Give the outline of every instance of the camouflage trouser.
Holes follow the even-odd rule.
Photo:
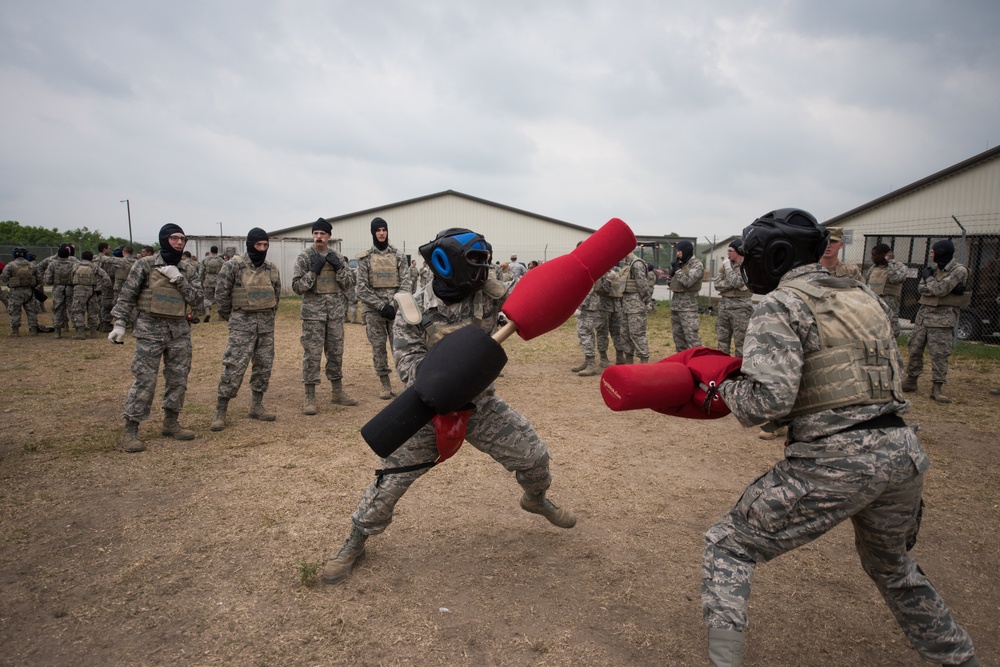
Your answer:
[[[136,318],[136,310],[133,308],[127,319],[128,321],[128,326],[133,326]],[[113,294],[113,303],[117,303],[120,294],[121,288],[121,284],[115,290]]]
[[[627,354],[632,354],[641,358],[648,358],[650,354],[647,337],[647,316],[645,312],[637,313],[622,313],[622,335],[624,351]]]
[[[889,308],[892,314],[890,320],[892,334],[894,338],[898,337],[900,333],[899,318],[900,303],[897,297],[889,295],[880,295]]]
[[[907,374],[912,377],[918,377],[922,372],[924,363],[923,357],[925,346],[929,351],[933,383],[945,383],[947,379],[948,365],[948,359],[952,351],[954,337],[952,328],[936,327],[928,327],[917,325],[910,336],[908,344],[908,355]]]
[[[526,418],[512,409],[497,396],[481,396],[475,401],[476,407],[469,420],[466,440],[475,448],[491,456],[507,470],[514,472],[518,484],[527,492],[537,494],[547,490],[551,482],[548,450]],[[382,533],[391,522],[395,505],[415,480],[431,468],[422,468],[414,471],[387,474],[374,480],[364,493],[352,517],[353,522],[366,536]],[[381,461],[383,469],[398,468],[433,461],[438,457],[434,425],[430,424],[421,429],[395,452]]]
[[[853,522],[856,548],[863,568],[877,587],[912,646],[929,662],[957,665],[974,654],[970,636],[957,624],[945,602],[908,553],[906,545],[917,536],[923,476],[909,452],[920,447],[910,427],[852,432],[851,437],[863,438],[869,447],[863,455],[838,458],[785,458],[747,488],[735,507],[706,532],[701,586],[704,620],[709,628],[744,631],[748,625],[747,610],[755,566],[808,543],[847,519]]]
[[[69,285],[54,285],[52,291],[52,308],[53,326],[58,329],[68,329],[69,325],[69,311],[73,298],[73,286]]]
[[[207,316],[211,314],[211,310],[215,300],[215,289],[217,281],[217,276],[210,283],[206,280],[203,286],[203,311],[202,316]]]
[[[718,342],[717,348],[727,354],[730,354],[730,342],[732,341],[734,349],[733,356],[742,357],[742,352],[745,335],[753,308],[750,299],[722,298],[719,303],[719,307],[716,328]]]
[[[608,333],[616,351],[620,351],[624,352],[625,348],[625,344],[622,330],[623,328],[621,311],[617,309],[607,313],[608,319]]]
[[[344,343],[343,315],[331,316],[324,320],[302,320],[301,342],[303,349],[303,384],[320,384],[320,371],[323,353],[327,354],[325,372],[328,381],[342,380],[342,370]]]
[[[29,328],[37,328],[38,324],[37,319],[37,301],[35,298],[34,293],[30,287],[12,287],[10,291],[7,304],[7,311],[10,317],[10,322],[11,330],[19,329],[22,319],[21,313],[22,307],[25,312]]]
[[[391,350],[392,339],[391,332],[392,322],[382,317],[378,312],[369,311],[364,313],[367,337],[372,349],[372,355],[374,370],[379,377],[389,375],[392,370],[389,365],[387,348]]]
[[[608,347],[608,313],[604,311],[581,310],[577,319],[577,334],[585,357],[595,357],[596,352],[607,353]]]
[[[100,295],[95,294],[93,286],[76,285],[73,289],[73,298],[70,310],[70,316],[74,327],[78,329],[85,329],[90,328],[96,331],[100,326],[101,313]]]
[[[126,420],[141,422],[148,418],[155,393],[160,362],[162,357],[164,384],[163,409],[180,412],[184,404],[188,376],[192,365],[192,343],[189,335],[162,340],[153,340],[146,338],[137,338],[135,353],[131,367],[135,380],[126,397],[124,416]]]
[[[111,289],[104,289],[101,294],[101,307],[100,324],[103,330],[110,331],[112,326],[111,309],[112,311],[115,301],[115,295]]]
[[[675,347],[678,352],[694,347],[701,346],[702,342],[699,335],[700,319],[698,311],[677,311],[671,310],[671,322],[672,334]]]
[[[267,391],[272,370],[275,352],[274,343],[274,331],[260,331],[245,329],[234,329],[230,326],[227,346],[224,352],[222,361],[223,367],[218,389],[218,396],[222,398],[236,398],[248,367],[252,361],[253,366],[249,385],[252,391],[263,393]]]
[[[355,297],[348,297],[346,321],[354,323],[360,323],[360,320],[358,316],[358,299]]]

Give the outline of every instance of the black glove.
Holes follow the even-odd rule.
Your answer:
[[[672,278],[674,275],[681,266],[679,260],[674,260],[671,264],[669,274]]]
[[[934,268],[930,266],[927,266],[923,268],[921,275],[923,280],[925,280],[933,276],[935,272]]]
[[[394,306],[390,303],[383,305],[379,311],[380,316],[388,320],[392,320],[395,318],[396,310]]]
[[[310,271],[318,275],[326,261],[326,257],[322,255],[314,254],[311,260],[310,267]]]
[[[951,293],[957,296],[961,296],[965,294],[966,287],[965,283],[960,283],[954,287]]]
[[[343,266],[343,262],[336,253],[332,252],[326,255],[326,261],[333,267],[335,271],[339,271]]]

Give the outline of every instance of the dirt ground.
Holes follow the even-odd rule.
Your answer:
[[[567,371],[580,357],[572,322],[533,342],[512,338],[505,344],[510,360],[497,391],[531,420],[553,455],[553,498],[579,514],[576,528],[562,531],[518,508],[519,488],[510,474],[470,446],[419,480],[401,502],[390,530],[368,541],[369,557],[346,583],[335,587],[315,583],[315,569],[335,552],[348,532],[350,515],[379,462],[360,438],[359,428],[383,406],[362,326],[347,324],[346,387],[362,403],[352,408],[329,405],[326,386],[318,417],[303,417],[297,301],[282,304],[275,371],[265,404],[280,415],[272,424],[247,419],[247,385],[231,405],[229,429],[209,432],[227,329],[218,319],[194,326],[194,364],[182,421],[199,435],[189,443],[159,437],[160,404],[140,429],[149,450],[129,456],[116,447],[134,342],[114,347],[102,337],[85,341],[6,337],[6,318],[0,315],[0,433],[0,665],[525,665],[706,665],[699,587],[703,532],[737,500],[744,487],[780,457],[782,449],[729,418],[704,422],[671,419],[652,412],[611,413],[600,400],[597,377],[581,378]],[[999,385],[996,362],[959,359],[952,363],[949,407],[931,403],[923,386],[908,419],[918,425],[934,465],[927,475],[925,520],[914,554],[975,640],[984,665],[1000,664],[1000,572],[997,432],[999,400],[984,390]],[[841,526],[813,544],[757,568],[745,665],[921,665],[856,560],[850,526]],[[666,308],[658,309],[649,327],[654,360],[672,354]],[[714,319],[705,317],[702,332],[713,343]]]

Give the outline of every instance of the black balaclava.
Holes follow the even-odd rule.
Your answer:
[[[255,243],[262,241],[269,241],[269,235],[262,229],[255,227],[248,232],[246,243],[247,255],[255,267],[260,267],[266,259],[267,251],[259,251],[254,247]]]
[[[729,247],[735,249],[733,250],[743,258],[744,254],[742,247],[742,238],[736,239],[732,241],[729,245]]]
[[[380,217],[375,217],[371,223],[371,233],[374,245],[379,251],[385,251],[389,244],[388,233],[384,242],[379,242],[376,237],[375,234],[378,229],[383,228],[388,232],[388,227],[386,221]]]
[[[166,264],[176,266],[182,259],[183,250],[180,251],[174,250],[169,241],[169,237],[174,234],[184,234],[181,227],[172,223],[167,223],[159,230],[159,242],[161,247],[160,254]]]
[[[944,239],[933,244],[932,249],[934,253],[934,262],[942,271],[954,256],[954,244],[950,239]]]
[[[694,250],[693,244],[689,241],[680,241],[675,246],[676,250],[681,251],[682,255],[680,259],[680,265],[684,265],[692,258]]]

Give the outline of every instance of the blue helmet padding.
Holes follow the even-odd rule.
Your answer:
[[[453,237],[455,239],[464,247],[471,241],[481,236],[473,232],[466,232],[468,233],[458,234]],[[482,241],[477,241],[469,246],[469,249],[473,249],[486,251],[486,248]]]
[[[439,247],[434,249],[431,255],[431,261],[432,267],[440,276],[447,277],[451,276],[452,270],[451,262],[445,251]]]

